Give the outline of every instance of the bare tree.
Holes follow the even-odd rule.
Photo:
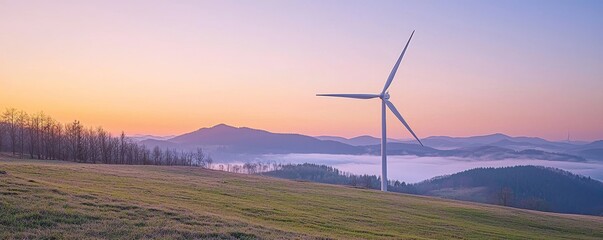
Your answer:
[[[4,141],[3,142],[5,135],[5,124],[2,117],[1,119],[0,117],[0,151],[1,153],[3,149],[3,145]]]
[[[17,115],[17,110],[14,108],[7,108],[3,114],[2,117],[3,121],[7,124],[9,137],[10,138],[11,148],[12,154],[15,155],[16,151],[16,143],[17,137],[16,139],[17,131],[16,123]]]
[[[180,156],[180,157],[182,161],[181,165],[193,166],[194,153],[186,151],[181,151]]]
[[[108,163],[109,155],[109,151],[108,147],[109,143],[108,138],[108,134],[104,131],[102,127],[98,127],[96,130],[96,135],[97,135],[100,153],[100,159],[103,163],[107,164]]]
[[[142,160],[142,164],[144,165],[148,165],[152,164],[150,160],[150,150],[144,145],[142,145],[141,148]]]
[[[18,132],[18,140],[20,152],[20,158],[23,158],[24,153],[25,149],[24,150],[25,144],[25,132],[27,125],[29,116],[25,112],[21,110],[22,111],[18,111],[16,117],[16,121],[15,121]]]
[[[173,158],[172,153],[173,152],[168,149],[167,148],[164,152],[164,158],[163,156],[166,165],[171,165],[172,163]]]
[[[67,127],[67,134],[69,139],[71,154],[72,159],[79,162],[82,161],[82,127],[79,121],[75,121]]]
[[[202,148],[198,147],[194,155],[195,165],[204,167],[205,161],[205,153],[204,153]]]
[[[163,156],[161,149],[157,146],[155,146],[152,151],[152,159],[155,165],[161,165],[162,161],[162,154]]]
[[[64,150],[64,139],[65,139],[64,135],[63,124],[57,122],[57,123],[55,126],[56,131],[55,146],[57,157],[57,159],[66,159],[64,156],[65,151]]]
[[[211,155],[207,155],[206,160],[205,158],[206,168],[211,169],[212,167],[213,161],[213,157],[212,159]]]

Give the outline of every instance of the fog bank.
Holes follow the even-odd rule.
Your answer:
[[[450,174],[470,169],[482,167],[499,167],[523,165],[534,165],[559,168],[573,173],[591,177],[603,182],[603,163],[593,162],[570,162],[524,159],[513,159],[482,161],[474,161],[469,159],[463,158],[427,157],[405,156],[388,156],[388,173],[389,179],[404,181],[409,183],[413,183],[432,178],[438,176]],[[306,154],[280,154],[278,155],[264,155],[253,157],[254,161],[285,163],[309,163],[322,164],[332,166],[341,170],[357,174],[381,175],[381,156],[359,155]]]

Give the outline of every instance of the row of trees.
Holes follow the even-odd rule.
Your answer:
[[[41,159],[58,160],[63,160],[86,163],[153,165],[180,165],[210,167],[214,160],[200,148],[193,152],[173,149],[148,148],[127,138],[123,132],[118,136],[114,136],[101,127],[93,128],[88,128],[84,126],[77,120],[70,123],[63,124],[42,112],[33,114],[29,114],[23,111],[8,107],[2,114],[0,120],[0,152],[10,152],[15,156]]]
[[[266,163],[262,162],[247,162],[243,164],[220,164],[215,167],[216,170],[231,172],[235,173],[256,174],[276,170],[280,169],[282,166],[282,164],[278,164],[275,162],[270,163],[270,162]]]
[[[332,184],[345,185],[373,189],[380,189],[381,185],[380,177],[375,175],[356,175],[348,172],[344,172],[330,166],[305,163],[303,164],[289,164],[283,165],[277,164],[276,169],[263,173],[265,175],[282,178],[308,181]],[[396,192],[408,192],[410,185],[396,180],[396,181],[388,181],[388,190]]]

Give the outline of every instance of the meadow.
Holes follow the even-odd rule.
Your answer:
[[[200,167],[85,164],[57,161],[29,160],[0,156],[0,239],[92,239],[96,238],[233,239],[603,239],[603,217],[598,217],[548,213],[471,203],[339,186],[279,179],[262,176],[237,174],[199,168]]]

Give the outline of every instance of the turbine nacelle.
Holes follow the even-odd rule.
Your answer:
[[[388,92],[381,94],[379,98],[381,98],[383,100],[389,100],[390,96]]]

